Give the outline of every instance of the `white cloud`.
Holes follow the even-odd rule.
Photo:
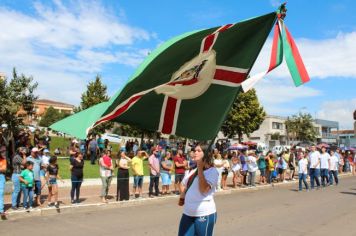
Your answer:
[[[356,98],[349,100],[345,100],[327,101],[323,103],[320,109],[317,113],[317,118],[338,121],[339,123],[340,129],[353,129],[353,113],[356,109]]]
[[[266,104],[272,105],[276,105],[290,102],[296,100],[300,98],[313,97],[321,95],[321,92],[315,89],[306,86],[300,87],[296,87],[290,83],[283,82],[279,79],[267,79],[270,81],[261,81],[256,87],[257,92],[260,99]]]
[[[311,79],[326,79],[330,77],[337,80],[337,77],[352,78],[356,78],[356,43],[356,31],[349,33],[340,33],[334,38],[317,40],[305,39],[296,39],[296,43],[299,49]],[[288,107],[285,104],[304,98],[310,98],[324,95],[321,91],[308,87],[308,83],[300,87],[294,87],[292,80],[285,62],[283,64],[270,73],[261,81],[257,84],[256,89],[261,100],[267,111],[271,113],[285,114],[298,112],[298,107],[294,108]],[[251,75],[267,70],[270,58],[270,52],[273,40],[269,39],[266,43],[257,60],[255,65],[252,70]],[[337,119],[341,121],[341,117],[342,111]],[[342,122],[344,125],[348,122]]]
[[[333,77],[339,77],[356,78],[356,43],[356,32],[344,33],[340,32],[335,38],[317,40],[305,39],[296,39],[296,43],[308,72],[311,79]],[[271,47],[272,43],[270,38],[266,43],[253,69],[253,73],[257,73],[266,70],[269,65]],[[284,62],[280,67],[276,68],[275,71],[271,72],[271,76],[280,78],[285,77],[290,77],[289,72]]]
[[[35,3],[33,15],[5,8],[0,6],[0,26],[1,30],[0,39],[0,54],[2,58],[0,62],[0,70],[10,76],[13,67],[18,68],[19,72],[34,76],[35,80],[39,82],[38,94],[42,97],[62,100],[73,103],[77,103],[88,79],[93,79],[96,73],[100,73],[104,65],[112,63],[131,66],[136,66],[145,58],[147,50],[133,47],[137,42],[150,40],[156,36],[142,29],[128,24],[124,13],[121,9],[112,9],[106,8],[97,1],[77,1],[66,6],[59,0],[54,0],[52,6]]]

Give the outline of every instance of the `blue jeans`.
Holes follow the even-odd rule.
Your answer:
[[[0,174],[0,213],[3,213],[4,211],[4,198],[5,182],[5,176],[4,174]]]
[[[13,173],[12,176],[13,189],[12,198],[12,207],[19,207],[20,203],[21,195],[21,191],[20,180],[19,178],[20,174]]]
[[[321,178],[322,186],[325,187],[327,182],[328,184],[329,182],[329,178],[328,178],[329,176],[328,169],[321,169]],[[325,182],[326,179],[326,184]]]
[[[33,203],[33,197],[34,193],[33,191],[33,187],[20,187],[22,188],[23,196],[23,207],[25,208],[32,207]]]
[[[302,189],[302,181],[304,184],[306,189],[308,190],[309,188],[308,184],[306,180],[307,174],[299,173],[299,191],[303,190]]]
[[[319,174],[320,176],[320,169],[314,168],[310,168],[309,172],[310,174],[310,181],[311,189],[314,189],[314,180],[316,183],[318,188],[319,186],[320,188]]]
[[[96,156],[96,151],[90,151],[90,160],[92,165],[94,165],[97,157]]]
[[[337,185],[339,181],[338,180],[338,171],[336,170],[333,170],[329,171],[329,177],[330,185],[333,185],[333,179],[335,179],[335,181],[336,185]]]
[[[207,216],[195,217],[188,216],[184,214],[182,216],[179,227],[179,231],[178,236],[212,236],[213,234],[213,229],[216,222],[217,217],[217,213],[212,213],[214,214],[207,215]]]

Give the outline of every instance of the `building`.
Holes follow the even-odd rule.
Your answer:
[[[348,148],[352,147],[356,148],[356,136],[354,130],[340,130],[338,131],[334,131],[332,132],[333,134],[338,136],[339,138],[340,147],[348,147]]]
[[[34,102],[34,113],[32,117],[28,117],[26,113],[26,112],[21,109],[18,113],[18,116],[20,116],[24,117],[24,123],[27,124],[32,124],[36,125],[37,123],[45,113],[48,108],[52,106],[53,108],[57,110],[61,113],[72,114],[75,107],[74,105],[69,104],[61,102],[45,99],[38,99],[38,100]]]
[[[319,125],[320,125],[321,129],[321,137],[316,140],[320,143],[337,144],[338,142],[338,134],[332,131],[339,131],[339,123],[335,121],[332,121],[320,119],[315,119],[314,122]]]
[[[301,141],[297,140],[293,140],[291,137],[287,136],[287,128],[285,122],[288,118],[288,117],[269,115],[268,114],[258,130],[249,135],[251,137],[244,136],[244,140],[249,140],[257,142],[263,142],[271,147],[277,145],[288,145],[295,144]],[[318,133],[317,138],[317,142],[323,142],[332,144],[332,143],[338,143],[337,136],[331,132],[334,130],[338,131],[339,127],[338,122],[318,119],[313,121],[316,132]]]

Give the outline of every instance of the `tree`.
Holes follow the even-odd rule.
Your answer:
[[[15,151],[14,137],[16,137],[21,125],[23,125],[23,121],[21,117],[18,117],[17,113],[22,107],[28,116],[31,116],[33,113],[33,107],[34,101],[36,101],[38,97],[34,93],[39,83],[33,81],[33,77],[27,77],[22,73],[19,77],[15,68],[13,70],[13,77],[8,84],[8,78],[0,79],[0,120],[1,124],[6,124],[7,128],[1,130],[0,136],[2,144],[6,145],[9,151],[8,154],[11,156]]]
[[[87,86],[87,91],[82,94],[81,98],[81,102],[80,109],[83,110],[95,105],[109,100],[109,96],[107,94],[107,86],[102,83],[101,76],[97,75],[94,81],[89,82]]]
[[[102,83],[101,76],[97,75],[94,81],[89,82],[87,86],[87,90],[82,94],[81,99],[81,103],[79,107],[74,110],[76,112],[86,109],[102,102],[108,101],[109,100],[109,96],[107,94],[107,86]],[[92,133],[104,133],[106,129],[111,129],[114,123],[110,122],[106,122],[104,123],[99,125],[92,130]]]
[[[315,141],[317,136],[317,132],[313,124],[313,120],[311,114],[307,113],[301,113],[294,115],[285,122],[286,127],[288,136],[294,138],[294,139],[306,142],[313,142]]]
[[[50,106],[46,111],[42,118],[41,119],[39,123],[39,125],[44,127],[48,127],[54,123],[64,118],[65,117],[65,113],[61,113],[57,110]]]
[[[8,84],[6,79],[0,80],[0,118],[1,122],[8,125],[8,129],[14,132],[18,129],[19,125],[22,125],[22,119],[17,116],[17,112],[22,108],[30,117],[33,113],[34,102],[39,98],[34,93],[38,86],[38,83],[33,81],[33,76],[27,77],[22,73],[19,77],[15,68],[13,70],[13,77]]]
[[[252,89],[245,93],[239,93],[239,94],[234,102],[230,111],[228,114],[226,119],[223,124],[221,129],[225,136],[231,138],[237,135],[239,141],[241,143],[243,134],[245,134],[248,136],[253,132],[259,128],[264,119],[266,114],[264,111],[263,107],[261,107],[257,97],[255,89]]]
[[[10,91],[10,95],[14,101],[18,101],[21,105],[24,111],[26,111],[27,115],[31,118],[34,113],[34,102],[39,98],[34,93],[38,86],[37,82],[33,83],[33,76],[27,77],[23,74],[22,73],[19,77],[15,68],[13,70],[13,77],[9,85],[11,89]]]

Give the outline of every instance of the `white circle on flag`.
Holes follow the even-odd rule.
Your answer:
[[[201,53],[188,62],[184,64],[181,68],[172,75],[170,82],[160,86],[155,89],[157,94],[162,94],[178,99],[192,99],[197,97],[201,95],[208,89],[212,82],[214,78],[216,67],[216,52],[213,50],[209,50],[211,51]]]

